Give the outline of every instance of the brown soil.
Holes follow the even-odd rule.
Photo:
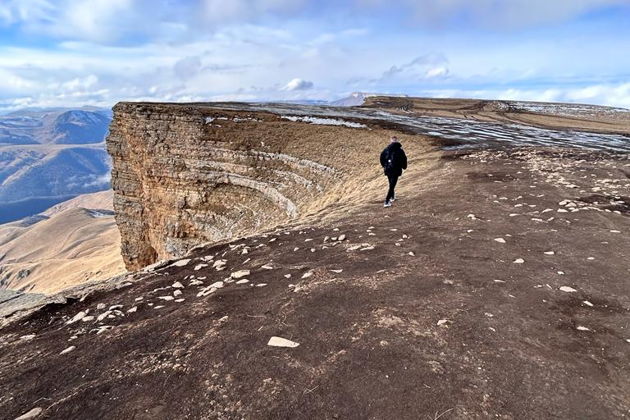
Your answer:
[[[446,154],[435,150],[411,155],[410,170],[401,178],[397,201],[391,209],[382,209],[385,178],[376,171],[365,175],[364,188],[348,192],[349,198],[318,211],[296,226],[198,250],[188,266],[159,268],[148,278],[119,290],[93,294],[64,305],[51,305],[0,330],[0,412],[2,418],[14,418],[37,406],[43,408],[42,418],[74,419],[239,418],[257,419],[366,418],[426,419],[477,418],[621,418],[630,415],[630,284],[630,219],[625,211],[604,208],[630,195],[628,156],[540,148]],[[97,304],[123,305],[124,317],[66,325],[66,321],[84,309],[98,316]],[[228,284],[203,298],[196,295],[203,288],[241,269],[252,270],[247,285]],[[196,267],[207,254],[228,260],[226,271]],[[297,348],[269,347],[266,342],[275,335],[301,343]],[[176,280],[185,285],[180,303],[158,299],[173,293]],[[190,276],[205,277],[203,286],[190,286]],[[100,324],[113,327],[100,334],[91,331]],[[343,243],[325,238],[347,235]],[[72,344],[76,349],[68,354],[58,354]],[[405,146],[409,153],[415,147],[411,138]],[[31,341],[19,337],[35,333]],[[566,285],[577,291],[560,291]],[[597,193],[607,199],[591,199]],[[135,305],[138,312],[125,313]]]

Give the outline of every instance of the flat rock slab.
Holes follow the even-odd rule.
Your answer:
[[[300,344],[296,342],[280,337],[274,336],[273,336],[269,339],[268,344],[268,346],[277,347],[297,348]]]

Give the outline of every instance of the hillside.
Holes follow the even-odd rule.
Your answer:
[[[114,219],[111,200],[111,191],[82,196],[56,206],[37,216],[18,222],[0,225],[0,288],[17,290],[33,293],[41,293],[50,294],[81,283],[109,278],[124,271],[120,254],[120,237]]]
[[[630,145],[622,119],[605,133],[587,131],[582,120],[564,129],[502,122],[503,112],[495,111],[490,120],[417,114],[381,97],[381,105],[347,109],[276,104],[119,104],[107,146],[113,157],[114,202],[126,266],[135,269],[160,259],[166,260],[110,281],[72,290],[40,301],[39,309],[20,312],[17,306],[3,312],[0,333],[0,409],[12,419],[35,408],[47,418],[182,418],[622,418],[630,412],[629,258],[630,243]],[[411,161],[401,180],[393,208],[383,209],[385,181],[376,159],[391,134],[398,134]]]
[[[111,162],[104,148],[103,142],[111,117],[110,110],[87,109],[74,109],[25,110],[0,117],[0,223],[7,223],[37,214],[51,206],[81,194],[109,189]]]

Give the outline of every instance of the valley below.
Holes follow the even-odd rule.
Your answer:
[[[58,255],[81,255],[93,239],[107,234],[110,252],[99,264],[129,270],[105,281],[74,282],[57,294],[43,286],[60,274],[52,270],[23,290],[41,293],[11,293],[0,300],[0,410],[10,419],[34,410],[46,418],[201,418],[625,418],[630,412],[630,111],[598,107],[489,101],[370,97],[362,107],[322,107],[282,104],[176,104],[122,103],[116,106],[106,146],[111,156],[114,213],[90,213],[87,202],[56,209],[31,227],[13,226],[14,231],[41,229],[29,245],[4,252],[5,258],[35,252],[35,242],[56,243]],[[398,135],[409,158],[409,169],[401,177],[394,206],[383,209],[386,181],[377,157],[391,135]],[[81,221],[86,231],[54,227],[60,217]],[[82,240],[60,239],[59,231]],[[3,224],[0,235],[12,235]]]

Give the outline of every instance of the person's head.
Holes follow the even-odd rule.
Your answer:
[[[390,142],[392,143],[396,143],[399,142],[398,138],[395,136],[391,136],[390,138]]]

